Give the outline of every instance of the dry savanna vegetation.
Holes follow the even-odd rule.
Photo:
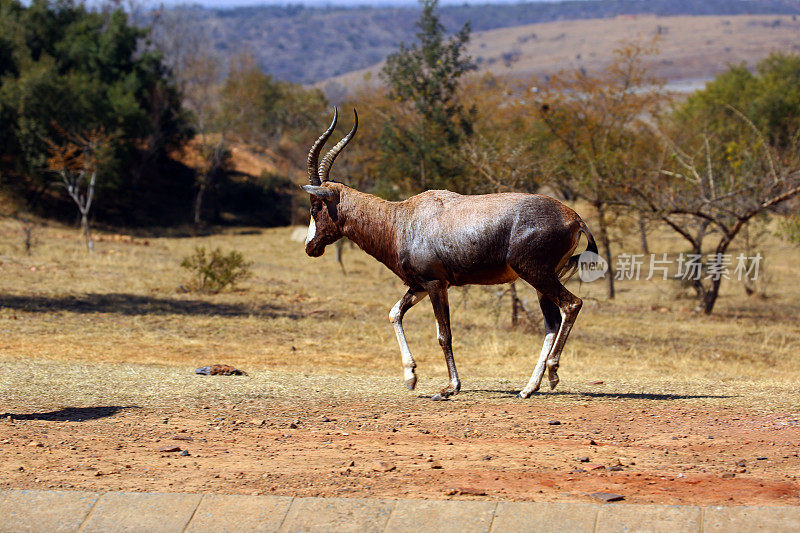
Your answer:
[[[305,256],[302,243],[290,242],[291,228],[231,232],[204,238],[118,238],[100,235],[96,257],[80,249],[70,228],[48,226],[35,231],[38,243],[30,256],[21,254],[22,238],[17,221],[4,220],[0,287],[3,327],[2,356],[9,361],[45,360],[190,366],[210,362],[225,362],[252,370],[311,371],[398,376],[399,360],[387,312],[405,290],[387,269],[356,248],[344,248],[344,274],[335,259],[335,249],[316,261]],[[675,280],[620,281],[618,301],[605,301],[602,282],[584,284],[571,280],[570,288],[587,302],[565,354],[564,372],[573,375],[572,383],[587,379],[661,381],[708,380],[713,383],[761,383],[767,375],[770,383],[792,384],[800,380],[800,365],[794,356],[800,348],[796,318],[800,309],[796,281],[800,273],[800,251],[771,235],[762,250],[766,257],[761,274],[765,295],[746,296],[743,285],[735,280],[724,283],[716,316],[700,317],[692,313],[695,303]],[[455,350],[465,376],[503,377],[521,385],[539,352],[541,323],[510,330],[510,304],[497,287],[451,288]],[[253,276],[231,290],[213,296],[183,293],[189,275],[178,264],[198,246],[241,251],[252,263]],[[424,302],[409,312],[406,329],[419,358],[423,392],[445,372],[429,306]],[[682,252],[681,243],[664,234],[650,246],[657,254]],[[520,283],[520,291],[533,315],[539,315],[535,294]]]
[[[561,382],[556,392],[540,392],[527,401],[512,397],[529,377],[542,341],[541,325],[526,321],[511,329],[509,296],[499,297],[504,287],[451,288],[454,346],[465,389],[448,403],[427,399],[447,378],[428,302],[410,311],[404,322],[421,379],[415,392],[403,388],[399,354],[386,314],[404,289],[383,267],[358,249],[345,247],[341,269],[332,250],[316,261],[305,256],[301,243],[289,241],[293,228],[232,232],[201,238],[143,238],[97,233],[95,254],[87,254],[74,229],[52,225],[35,228],[33,252],[26,256],[19,222],[3,219],[0,246],[0,387],[6,420],[0,423],[0,452],[5,486],[325,495],[361,495],[575,500],[597,490],[617,492],[634,502],[797,503],[798,381],[800,251],[766,233],[761,250],[767,258],[761,295],[748,296],[736,281],[724,283],[715,315],[695,314],[676,281],[622,281],[615,301],[606,301],[603,283],[568,284],[586,303],[562,358]],[[252,264],[252,276],[233,289],[212,296],[183,292],[187,273],[177,265],[198,246],[240,250]],[[249,373],[246,377],[196,376],[193,369],[211,363],[229,363]],[[678,252],[682,245],[666,233],[650,239],[654,252]],[[531,289],[519,287],[533,315],[539,315]],[[187,457],[160,450],[176,446],[192,453]],[[577,205],[578,210],[591,219],[588,207]]]
[[[655,75],[679,86],[697,84],[725,70],[728,65],[754,64],[771,52],[796,53],[800,47],[796,38],[800,23],[796,16],[778,15],[695,16],[675,17],[622,15],[614,18],[549,22],[478,32],[473,37],[468,50],[482,72],[525,79],[550,75],[565,69],[584,69],[592,73],[604,68],[614,61],[614,53],[621,41],[658,39],[659,54],[648,61],[648,69]],[[335,77],[321,84],[336,82],[348,87],[357,87],[367,81],[378,84],[382,62],[371,67]]]

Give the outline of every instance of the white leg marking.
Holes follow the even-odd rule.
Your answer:
[[[307,235],[305,241],[305,245],[309,245],[307,244],[314,238],[316,231],[316,227],[314,219],[312,215],[308,229]]]
[[[548,366],[559,363],[560,351],[557,353],[553,353],[548,356]],[[563,333],[569,334],[569,329],[565,332],[562,330],[566,329],[564,327],[566,315],[563,311],[559,309],[561,317],[561,326],[559,329],[559,333],[565,334]],[[571,328],[571,323],[567,327]]]
[[[403,330],[402,321],[400,314],[400,301],[392,309],[390,313],[390,320],[394,328],[400,349],[402,362],[404,370],[404,380],[408,381],[414,379],[414,374],[415,362],[411,353]]]
[[[547,360],[555,340],[556,336],[556,331],[548,331],[545,336],[541,353],[534,370],[528,383],[520,394],[523,397],[527,397],[539,388],[545,369]]]
[[[416,383],[415,369],[416,365],[408,345],[404,332],[402,324],[401,300],[394,305],[389,314],[389,318],[395,330],[396,335],[401,352],[401,356],[404,372],[404,380],[409,388],[413,389]],[[415,294],[409,306],[409,308],[417,303],[427,295],[427,293]]]

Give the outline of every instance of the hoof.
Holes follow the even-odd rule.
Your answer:
[[[557,373],[558,365],[554,365],[551,367],[549,367],[548,375],[549,381],[550,389],[553,390],[559,382],[559,377]]]
[[[532,393],[526,393],[523,391],[519,391],[521,392],[517,393],[516,398],[522,399],[526,399],[530,397]]]
[[[409,379],[405,380],[405,384],[408,390],[414,390],[417,382],[417,378],[415,375],[414,377]]]
[[[446,396],[444,396],[440,393],[436,393],[431,399],[433,400],[431,401],[447,401],[450,399]]]

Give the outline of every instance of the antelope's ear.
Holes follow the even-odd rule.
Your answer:
[[[308,193],[321,199],[327,203],[334,202],[338,199],[338,193],[332,189],[323,186],[307,185],[303,185],[302,189]]]

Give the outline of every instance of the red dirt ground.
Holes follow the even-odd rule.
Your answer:
[[[259,494],[317,496],[458,498],[554,501],[590,500],[588,494],[600,491],[621,494],[631,503],[799,505],[800,417],[793,413],[761,415],[735,408],[704,405],[672,398],[630,394],[613,400],[588,394],[566,399],[555,394],[534,396],[531,400],[484,401],[480,392],[465,391],[453,402],[433,402],[424,398],[377,400],[373,403],[322,399],[316,402],[250,400],[234,405],[195,405],[182,408],[93,407],[30,413],[21,406],[2,406],[7,413],[0,423],[0,487]],[[160,451],[165,447],[177,447],[190,453]]]

